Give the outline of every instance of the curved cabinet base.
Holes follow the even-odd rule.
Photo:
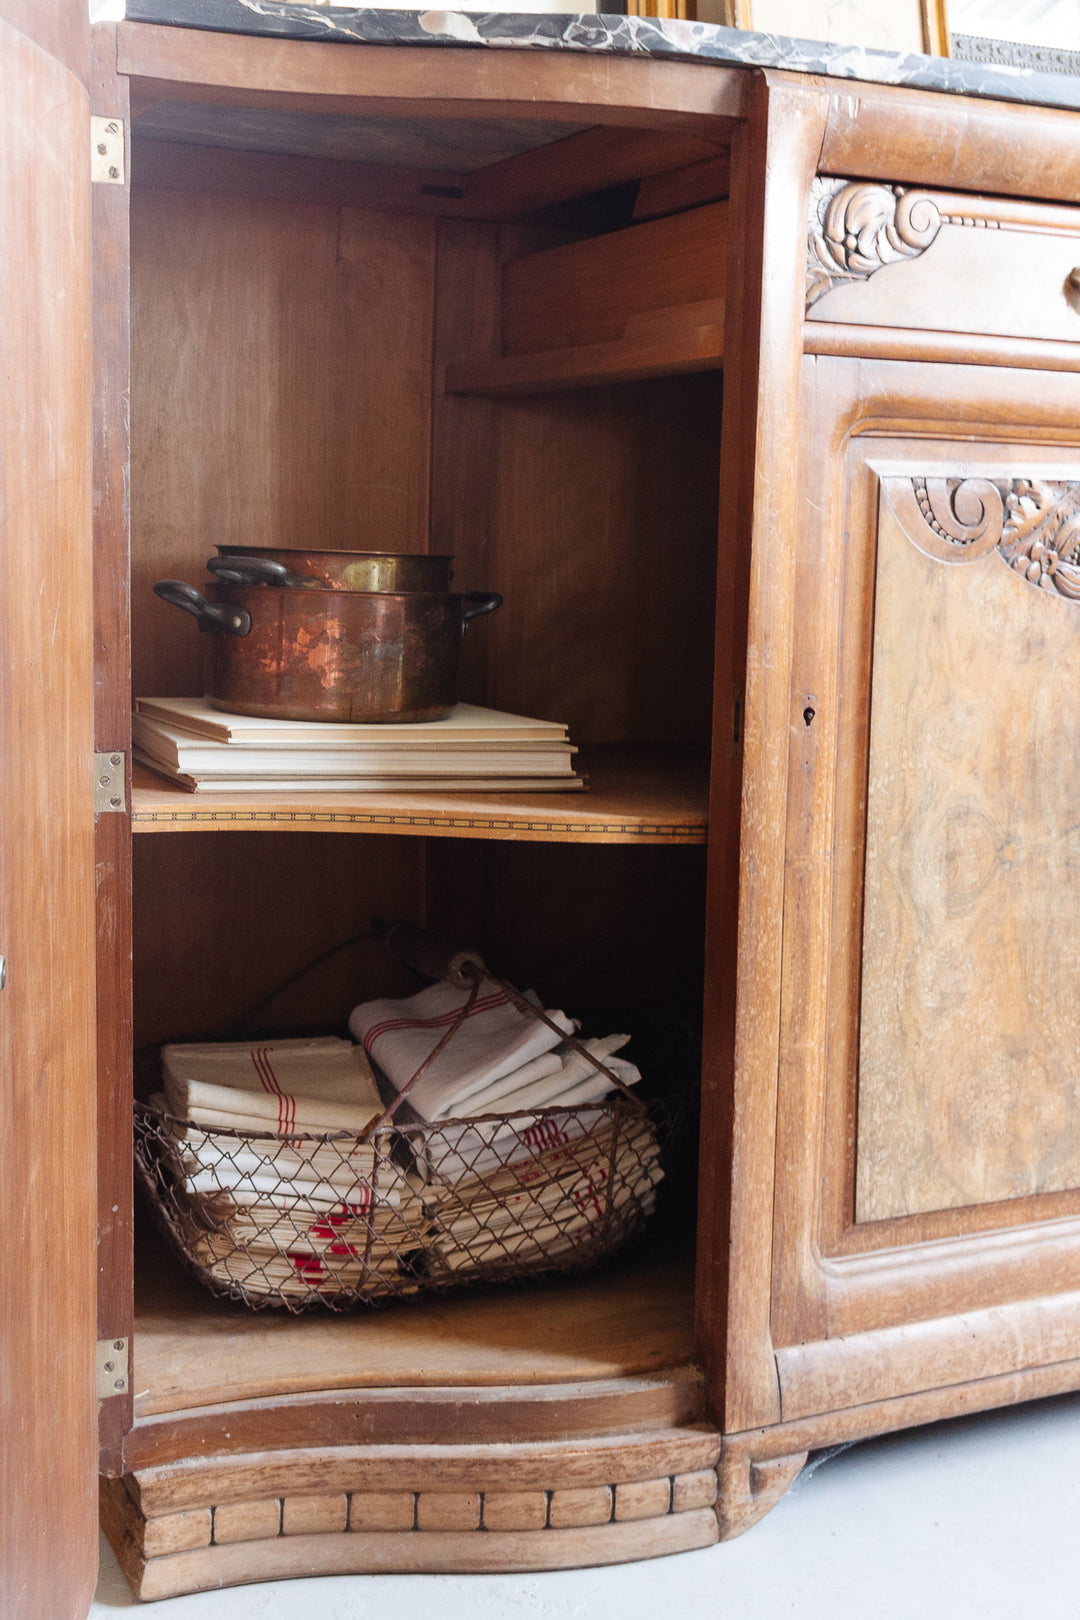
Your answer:
[[[405,1532],[315,1533],[210,1547],[143,1560],[124,1567],[137,1598],[151,1600],[251,1582],[319,1575],[404,1573],[510,1573],[576,1568],[623,1562],[706,1547],[717,1542],[716,1517],[711,1510],[701,1509],[657,1520],[556,1531],[494,1532],[487,1535],[453,1531]]]
[[[718,1540],[716,1503],[719,1436],[703,1430],[679,1429],[554,1444],[499,1446],[340,1448],[206,1458],[102,1481],[102,1524],[136,1596],[149,1600],[245,1582],[324,1574],[540,1571],[629,1561],[710,1546]],[[311,1486],[320,1478],[342,1488],[316,1495]]]
[[[794,1482],[807,1460],[807,1452],[755,1462],[750,1456],[725,1448],[718,1470],[719,1493],[716,1511],[720,1540],[728,1540],[737,1537],[753,1526],[773,1508]]]

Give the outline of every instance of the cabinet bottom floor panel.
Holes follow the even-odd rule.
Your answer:
[[[630,1427],[618,1390],[681,1390],[676,1403],[684,1415],[701,1382],[693,1362],[693,1281],[691,1256],[654,1236],[645,1247],[592,1272],[501,1287],[474,1288],[344,1312],[261,1310],[214,1296],[187,1275],[153,1233],[142,1231],[138,1248],[132,1370],[135,1424],[125,1443],[125,1459],[131,1467],[181,1454],[165,1434],[198,1431],[204,1446],[227,1431],[261,1424],[270,1444],[304,1444],[303,1438],[274,1441],[273,1420],[257,1415],[285,1403],[300,1422],[300,1410],[329,1409],[323,1433],[313,1416],[309,1439],[342,1442],[343,1400],[363,1409],[366,1431],[349,1439],[395,1438],[440,1440],[488,1438],[438,1428],[376,1413],[430,1410],[432,1425],[445,1402],[431,1392],[472,1392],[466,1404],[477,1414],[490,1402],[505,1409],[512,1389],[531,1407],[531,1391],[591,1390],[612,1409],[615,1427]],[[671,1405],[666,1397],[649,1421],[668,1421]],[[576,1427],[587,1434],[609,1426],[579,1420]],[[481,1424],[461,1413],[452,1422]]]

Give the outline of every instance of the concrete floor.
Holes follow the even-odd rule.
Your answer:
[[[522,1576],[339,1577],[265,1584],[137,1606],[105,1546],[93,1620],[133,1609],[166,1620],[413,1620],[429,1615],[448,1620],[681,1620],[686,1615],[747,1620],[935,1620],[1080,1620],[1080,1394],[921,1429],[854,1447],[805,1474],[769,1517],[739,1540],[701,1552],[618,1568]]]

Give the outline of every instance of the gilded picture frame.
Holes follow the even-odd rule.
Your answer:
[[[948,7],[952,53],[958,59],[1044,72],[1080,74],[1080,7],[1075,0],[1020,0],[1006,8],[999,0],[949,0]]]
[[[700,19],[742,29],[906,53],[914,51],[943,57],[951,53],[945,0],[890,0],[848,5],[842,0],[778,0],[698,0],[697,14]]]

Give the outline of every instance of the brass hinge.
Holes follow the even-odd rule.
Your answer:
[[[121,751],[94,754],[94,813],[122,813],[126,808],[125,775],[125,757]]]
[[[91,179],[93,183],[124,184],[126,176],[125,151],[125,127],[122,119],[93,116],[91,120]]]
[[[96,1375],[98,1399],[104,1399],[127,1393],[128,1387],[128,1339],[124,1337],[97,1341],[96,1349]]]

